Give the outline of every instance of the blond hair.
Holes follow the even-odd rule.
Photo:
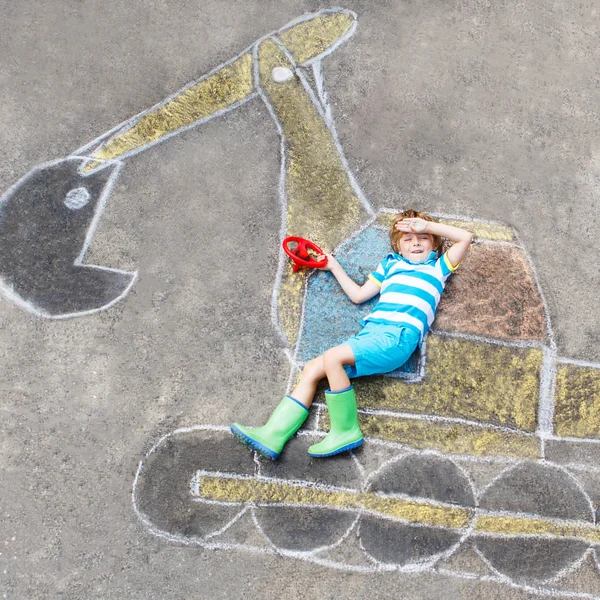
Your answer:
[[[399,231],[395,228],[396,223],[408,218],[420,218],[426,221],[435,222],[435,221],[431,216],[424,212],[420,212],[414,209],[407,209],[394,217],[390,232],[390,241],[392,248],[396,253],[400,253],[399,242],[405,232]],[[440,235],[427,234],[432,236],[433,243],[433,247],[436,252],[442,247],[442,239]]]

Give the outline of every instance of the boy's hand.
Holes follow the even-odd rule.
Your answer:
[[[428,222],[423,219],[419,218],[405,218],[395,224],[395,230],[403,232],[407,232],[426,233],[428,228]]]
[[[338,261],[330,254],[325,253],[317,255],[316,260],[319,261],[324,260],[322,259],[327,258],[327,262],[325,266],[318,268],[318,270],[327,271],[331,271],[335,265],[339,265]]]

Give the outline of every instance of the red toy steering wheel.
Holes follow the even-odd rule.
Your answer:
[[[309,255],[307,248],[318,254],[325,254],[317,245],[310,241],[300,237],[294,236],[289,236],[284,239],[282,245],[284,250],[294,263],[293,270],[295,272],[299,270],[300,266],[314,268],[323,268],[327,263],[327,257],[318,262]],[[293,250],[289,248],[289,243],[294,243],[297,245]]]

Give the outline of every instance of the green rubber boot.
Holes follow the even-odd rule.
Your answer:
[[[274,460],[278,458],[285,444],[297,431],[308,417],[309,411],[304,405],[289,396],[285,396],[278,405],[265,425],[257,428],[246,427],[236,423],[232,424],[230,428],[234,436],[241,442],[266,457]]]
[[[308,448],[308,455],[315,457],[326,457],[338,454],[361,446],[364,440],[359,426],[355,391],[352,385],[349,389],[338,392],[325,391],[325,395],[330,418],[330,431],[322,441]]]

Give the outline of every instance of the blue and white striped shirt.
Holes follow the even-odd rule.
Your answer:
[[[439,258],[433,257],[423,262],[415,263],[396,253],[390,253],[368,277],[381,287],[380,298],[372,312],[362,320],[362,324],[369,322],[408,327],[418,332],[422,340],[433,322],[438,304],[448,278],[457,268],[451,265],[446,252]]]

